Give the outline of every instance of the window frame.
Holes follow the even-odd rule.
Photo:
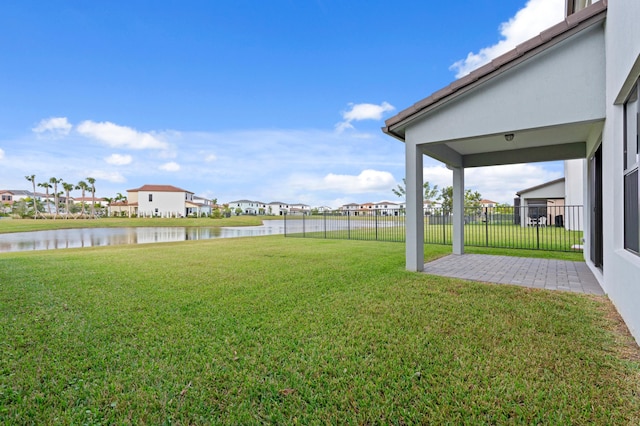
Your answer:
[[[623,104],[623,173],[622,177],[624,222],[623,227],[623,245],[626,250],[640,257],[640,172],[639,168],[640,164],[640,140],[639,136],[640,124],[640,79],[637,79],[625,100]],[[632,164],[629,160],[630,158],[630,150],[635,152],[635,160]],[[630,102],[633,102],[633,107],[636,111],[629,111]],[[635,135],[629,135],[630,128],[635,131]],[[636,121],[630,127],[629,118]],[[629,187],[634,193],[628,193]]]

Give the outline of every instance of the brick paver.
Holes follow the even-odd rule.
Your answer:
[[[605,294],[595,277],[584,262],[502,256],[470,254],[462,255],[449,255],[428,263],[424,267],[424,272],[430,274],[492,283],[517,285],[521,286],[599,295]]]

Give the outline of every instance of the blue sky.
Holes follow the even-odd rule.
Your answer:
[[[314,206],[397,199],[390,190],[404,177],[404,145],[379,131],[385,120],[469,71],[562,19],[564,0],[481,0],[465,2],[345,0],[123,1],[23,0],[3,3],[0,20],[0,189],[31,189],[24,176],[34,174],[38,183],[55,176],[73,184],[89,176],[96,178],[97,195],[110,197],[145,184],[171,184],[223,202],[239,199],[300,202]],[[561,163],[543,163],[467,170],[466,187],[480,191],[485,198],[510,203],[516,191],[562,176]],[[442,187],[451,183],[450,172],[438,162],[425,158],[425,179]]]

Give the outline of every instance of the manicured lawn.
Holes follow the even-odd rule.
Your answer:
[[[0,424],[465,424],[639,424],[640,418],[640,366],[638,353],[607,298],[468,282],[404,271],[404,245],[395,243],[285,238],[278,236],[0,254]],[[428,259],[449,253],[448,246],[426,246]]]

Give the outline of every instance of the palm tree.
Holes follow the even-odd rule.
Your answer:
[[[58,196],[57,185],[62,182],[62,179],[58,179],[52,176],[49,180],[50,183],[53,184],[54,192],[54,203],[56,210],[53,218],[55,220],[58,214],[59,205]]]
[[[84,217],[85,211],[85,196],[86,190],[90,189],[89,188],[88,184],[84,181],[81,180],[77,185],[75,189],[83,191],[82,192],[82,210],[81,214],[83,218]]]
[[[89,184],[91,185],[90,190],[91,188],[92,197],[91,212],[92,218],[95,218],[95,185],[96,179],[91,177],[87,177],[86,179]]]
[[[49,189],[52,188],[52,185],[47,182],[41,182],[43,183],[38,183],[38,186],[46,189],[46,196],[47,208],[49,216],[50,218],[51,214],[51,204],[49,200]]]
[[[37,219],[37,214],[36,195],[36,190],[35,175],[31,175],[29,176],[25,176],[26,179],[32,183],[33,187],[33,201],[34,219]]]
[[[116,198],[104,197],[103,198],[107,204],[107,215],[108,217],[111,216],[111,210],[110,212],[111,203],[113,203],[115,199]]]
[[[69,205],[70,191],[74,190],[74,185],[69,183],[63,182],[62,181],[62,185],[65,191],[66,198],[65,201],[66,212],[65,216],[68,220],[69,210]]]

